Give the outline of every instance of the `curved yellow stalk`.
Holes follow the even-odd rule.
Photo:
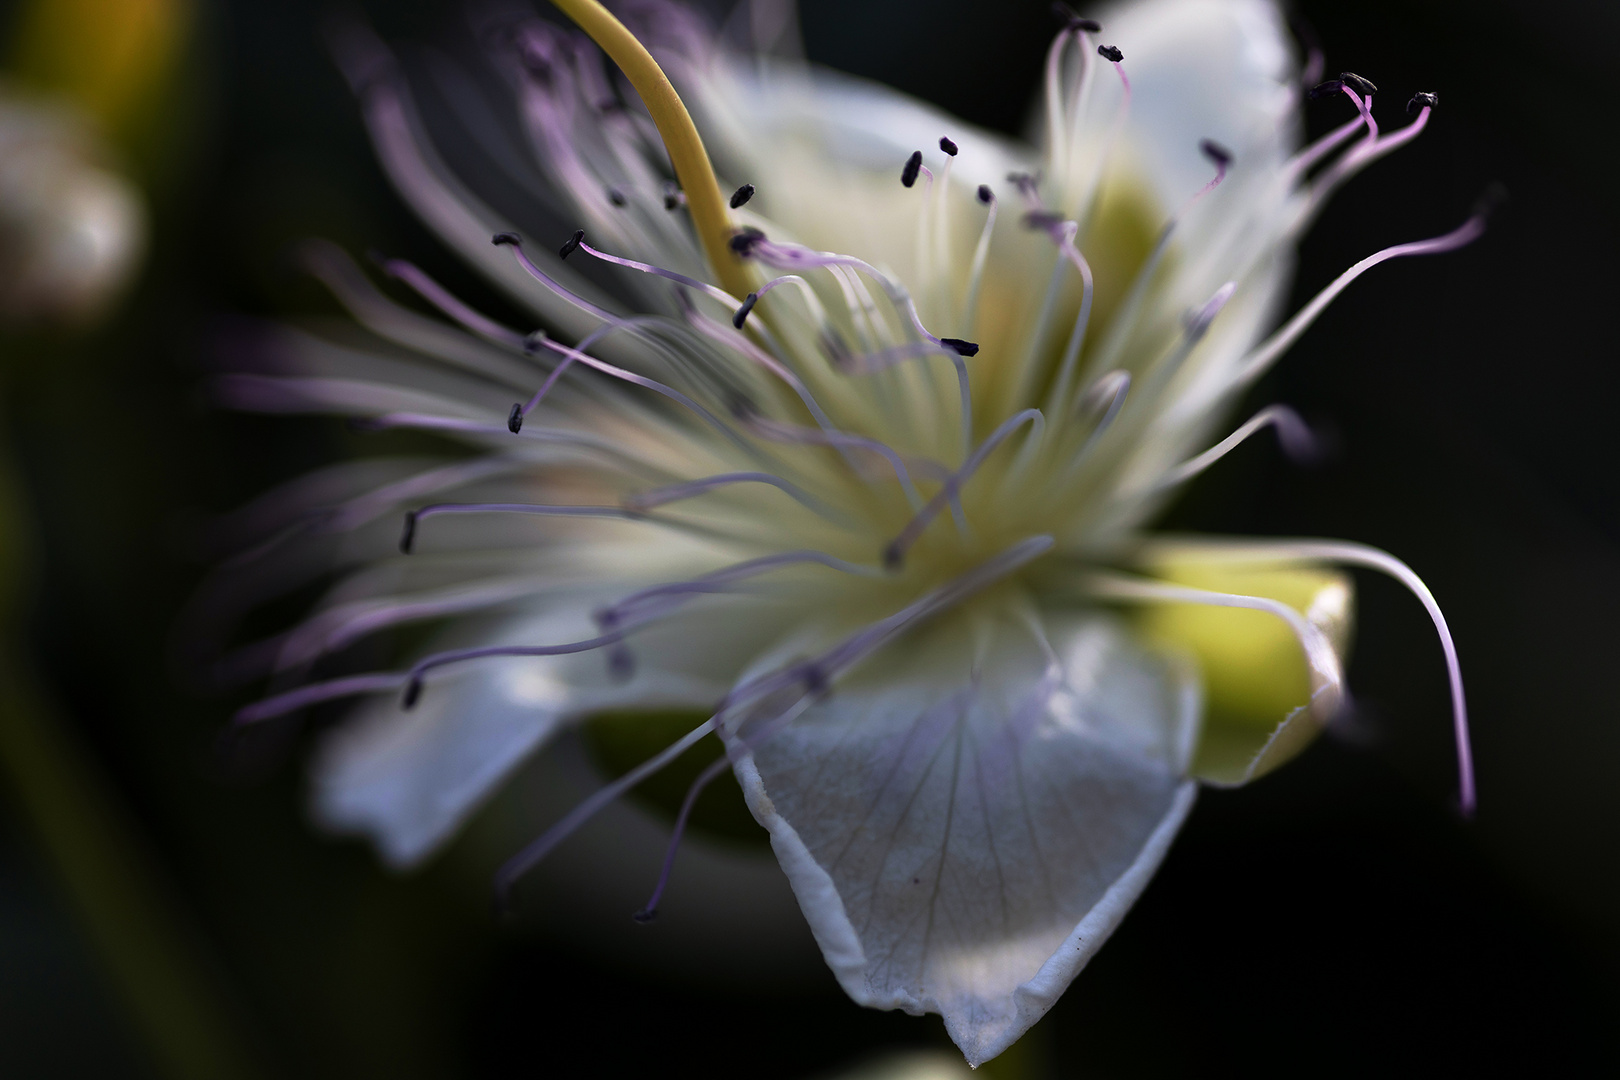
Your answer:
[[[720,286],[739,299],[751,291],[752,282],[744,264],[728,248],[732,229],[725,203],[706,150],[689,113],[670,81],[646,48],[599,0],[553,0],[555,5],[585,31],[623,71],[645,104],[667,149],[679,184],[684,192],[695,229]]]

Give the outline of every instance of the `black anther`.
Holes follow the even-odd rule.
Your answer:
[[[953,338],[940,338],[940,344],[950,348],[964,357],[973,357],[979,352],[980,348],[979,344],[961,339]]]
[[[730,198],[730,209],[737,209],[744,205],[753,197],[756,189],[753,184],[745,184],[737,188]]]
[[[1066,220],[1062,214],[1052,211],[1037,210],[1025,212],[1021,220],[1025,228],[1033,230],[1038,229],[1050,230],[1061,224]]]
[[[574,232],[571,236],[559,250],[559,257],[565,260],[579,247],[584,238],[584,230],[580,229]]]
[[[949,138],[942,136],[939,141],[939,148],[947,155],[953,157],[957,155],[959,151],[958,145]]]
[[[492,243],[497,246],[509,245],[514,246],[521,247],[521,239],[518,233],[509,231],[497,233],[492,237]]]
[[[402,699],[402,707],[408,710],[413,708],[419,700],[423,687],[420,677],[413,677],[407,682]]]
[[[829,687],[827,675],[820,665],[812,663],[807,665],[804,670],[804,683],[806,691],[810,694],[819,696],[825,693]]]
[[[399,543],[399,549],[404,554],[412,554],[417,523],[417,514],[414,510],[406,513],[402,532]]]
[[[533,355],[539,351],[548,338],[545,332],[537,329],[524,336],[522,346],[526,355]]]
[[[743,326],[749,314],[757,302],[758,298],[758,293],[749,293],[734,314],[732,320],[734,327],[740,330]]]
[[[623,193],[615,187],[607,187],[606,192],[607,196],[613,205],[621,208],[627,205],[627,200]]]
[[[1118,63],[1123,60],[1123,54],[1121,50],[1115,46],[1098,46],[1098,54],[1111,62]]]
[[[898,541],[891,541],[884,549],[881,556],[883,565],[887,570],[896,571],[902,566],[904,559],[904,552]]]
[[[980,185],[977,190],[977,198],[982,204],[989,205],[993,200],[993,193],[991,188],[987,185]]]
[[[921,168],[922,160],[922,151],[913,152],[904,165],[901,176],[902,185],[909,188],[915,184]]]
[[[609,648],[607,655],[607,664],[610,677],[617,683],[626,683],[635,675],[636,663],[634,655],[625,645],[621,643]]]
[[[1307,94],[1310,99],[1314,100],[1338,94],[1345,84],[1339,79],[1329,79],[1314,86]]]
[[[648,908],[637,911],[631,917],[636,923],[644,925],[649,924],[655,921],[658,915],[656,908]]]
[[[1419,92],[1412,97],[1407,104],[1406,111],[1409,115],[1419,109],[1426,107],[1431,109],[1438,108],[1438,94],[1431,92]]]
[[[748,257],[759,243],[763,242],[766,238],[764,232],[752,226],[745,226],[732,235],[729,241],[729,248],[740,257]]]
[[[1339,78],[1343,83],[1348,85],[1363,96],[1370,96],[1377,93],[1377,87],[1371,81],[1352,72],[1341,72]]]
[[[1202,139],[1199,144],[1200,151],[1218,167],[1223,169],[1230,165],[1233,159],[1232,152],[1220,144],[1210,139]]]
[[[681,190],[677,185],[671,182],[666,182],[663,191],[663,203],[665,210],[674,211],[681,203]]]
[[[514,403],[510,410],[507,423],[510,432],[516,434],[520,432],[524,421],[524,417],[522,403]]]

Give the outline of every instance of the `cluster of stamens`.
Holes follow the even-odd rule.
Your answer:
[[[1207,450],[1184,460],[1147,489],[1123,490],[1112,476],[1157,420],[1153,400],[1194,351],[1236,288],[1229,282],[1185,316],[1181,338],[1159,359],[1131,371],[1116,365],[1118,347],[1088,341],[1096,282],[1081,247],[1082,221],[1043,203],[1041,177],[1017,172],[1006,179],[1023,205],[1020,224],[1049,238],[1057,255],[1051,295],[1078,279],[1081,298],[1031,397],[1003,417],[976,417],[975,361],[982,343],[930,330],[904,283],[860,258],[773,239],[754,225],[735,229],[728,243],[733,256],[774,275],[740,298],[687,274],[608,252],[576,230],[558,250],[670,282],[678,295],[678,317],[620,317],[568,289],[526,254],[524,240],[512,231],[494,235],[539,286],[600,324],[572,346],[542,332],[522,333],[472,313],[413,265],[389,262],[388,272],[464,329],[523,358],[553,358],[531,397],[487,425],[519,438],[575,438],[573,433],[528,423],[570,373],[627,384],[626,391],[654,396],[712,437],[739,468],[632,490],[600,504],[442,502],[407,513],[399,550],[412,553],[428,520],[451,515],[492,514],[623,521],[647,528],[727,532],[699,511],[673,512],[698,499],[737,498],[744,489],[788,503],[759,503],[753,530],[728,538],[759,549],[773,535],[791,542],[692,578],[644,587],[596,611],[597,634],[563,643],[498,645],[431,654],[404,670],[316,682],[245,708],[239,721],[259,721],[332,698],[392,690],[406,709],[416,706],[434,671],[484,658],[555,656],[601,650],[614,679],[635,677],[634,640],[642,627],[678,616],[685,605],[790,567],[819,568],[888,592],[891,612],[852,631],[818,654],[740,683],[696,731],[583,804],[502,870],[503,890],[593,812],[707,734],[749,714],[752,740],[764,739],[829,691],[839,676],[920,621],[1053,557],[1081,561],[1091,520],[1111,516],[1125,520],[1204,471],[1254,433],[1274,427],[1290,451],[1309,453],[1309,434],[1293,413],[1277,405],[1264,410]],[[1370,106],[1377,87],[1348,71],[1311,89],[1310,98],[1346,95],[1358,116],[1298,153],[1286,168],[1315,204],[1353,172],[1418,135],[1438,101],[1422,92],[1407,105],[1417,118],[1399,132],[1381,135]],[[1382,250],[1349,270],[1243,359],[1235,385],[1251,385],[1355,276],[1391,257],[1447,251],[1473,239],[1483,227],[1483,211],[1443,237]],[[721,392],[698,381],[683,387],[600,357],[608,335],[621,335],[648,352],[706,349],[716,371],[746,371]],[[1199,145],[1214,174],[1166,223],[1142,263],[1133,268],[1112,318],[1129,320],[1140,305],[1182,220],[1234,167],[1234,152],[1207,138]],[[898,439],[873,420],[883,413],[869,402],[907,388],[934,395],[935,428]],[[985,214],[973,266],[962,278],[963,327],[971,327],[999,206],[992,187],[980,184],[966,194]],[[899,182],[950,199],[949,170],[961,147],[942,136],[943,169],[937,181],[920,149],[900,164]],[[1053,50],[1089,49],[1099,25],[1058,4],[1064,27]],[[1099,43],[1094,52],[1115,69],[1128,110],[1131,90],[1120,48]],[[649,197],[674,214],[686,207],[686,193],[668,181]],[[389,413],[375,425],[434,427],[429,420]],[[763,193],[744,183],[728,199],[734,211]],[[761,719],[757,706],[785,694],[792,701]],[[1034,337],[1042,341],[1060,309],[1050,304]],[[1327,158],[1363,129],[1366,134],[1334,162]],[[757,375],[772,389],[763,397],[747,390]],[[613,186],[606,198],[622,209],[627,192]],[[678,825],[684,826],[700,783],[686,800]],[[802,534],[824,541],[815,548],[796,542]]]

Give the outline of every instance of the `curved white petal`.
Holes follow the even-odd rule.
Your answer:
[[[1177,207],[1210,179],[1212,167],[1199,151],[1200,140],[1212,139],[1235,152],[1234,173],[1280,161],[1298,139],[1297,90],[1293,83],[1295,61],[1282,15],[1271,0],[1146,0],[1104,13],[1102,39],[1121,48],[1133,89],[1128,137],[1145,162],[1144,176],[1150,177],[1165,207]]]
[[[1195,787],[1183,777],[1199,709],[1197,689],[1166,664],[1138,650],[1112,620],[1092,615],[1047,619],[1050,648],[1026,626],[958,617],[902,643],[868,672],[840,685],[790,726],[750,748],[748,728],[729,737],[738,775],[755,816],[765,825],[824,954],[847,993],[866,1006],[941,1013],[952,1037],[975,1066],[999,1053],[1041,1016],[1113,930],[1155,869],[1190,805]]]

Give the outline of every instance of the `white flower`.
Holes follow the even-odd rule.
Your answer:
[[[362,635],[415,620],[450,620],[439,646],[406,670],[310,682],[245,710],[247,722],[352,693],[375,695],[324,747],[316,773],[316,811],[333,828],[370,834],[391,864],[419,862],[559,726],[609,707],[702,707],[713,719],[577,808],[501,872],[506,886],[601,805],[711,732],[717,733],[837,978],[858,1003],[938,1014],[973,1065],[997,1055],[1043,1014],[1124,916],[1162,858],[1194,799],[1195,777],[1240,783],[1295,753],[1337,709],[1350,594],[1339,565],[1392,572],[1421,596],[1440,630],[1453,680],[1466,805],[1472,799],[1456,655],[1428,590],[1393,557],[1354,544],[1156,537],[1145,529],[1174,491],[1266,425],[1296,444],[1308,435],[1291,412],[1273,406],[1225,436],[1222,417],[1337,292],[1377,260],[1458,247],[1482,229],[1478,214],[1448,236],[1371,256],[1272,334],[1299,233],[1336,183],[1423,130],[1434,99],[1414,99],[1415,121],[1389,135],[1373,123],[1370,85],[1349,75],[1326,89],[1358,111],[1323,142],[1298,152],[1300,80],[1276,11],[1266,0],[1142,0],[1096,26],[1076,18],[1057,35],[1048,60],[1043,144],[1035,150],[969,127],[881,88],[795,64],[727,53],[679,7],[639,3],[625,16],[691,105],[703,143],[637,51],[590,0],[561,1],[629,72],[653,120],[583,36],[531,19],[484,27],[529,144],[521,161],[486,115],[476,135],[572,229],[561,260],[480,201],[428,141],[391,54],[358,28],[338,48],[389,176],[423,217],[554,335],[496,324],[400,261],[384,268],[446,319],[388,300],[335,248],[312,246],[308,262],[373,335],[369,340],[281,331],[261,370],[224,379],[226,399],[250,409],[347,413],[371,428],[421,428],[471,448],[470,457],[365,462],[320,474],[259,511],[265,521],[305,515],[237,563],[255,595],[336,565],[348,573],[308,623],[240,655],[237,672],[297,673]],[[1247,729],[1204,706],[1238,670],[1271,710]],[[701,157],[704,144],[735,195],[728,213]],[[1252,610],[1209,624],[1171,614],[1189,608]],[[409,557],[384,552],[403,509]],[[465,102],[472,89],[439,72],[447,101]]]

